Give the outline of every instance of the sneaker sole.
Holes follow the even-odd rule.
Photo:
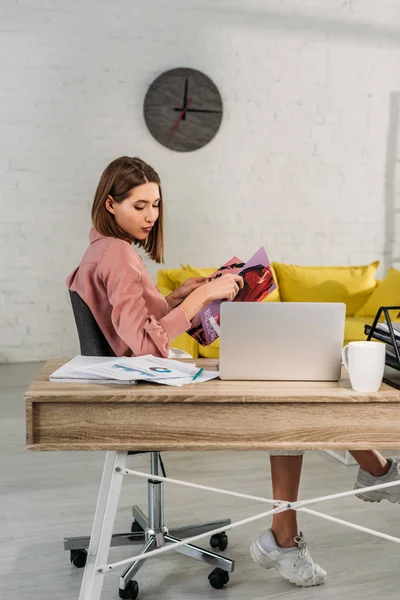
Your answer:
[[[271,559],[261,551],[256,540],[250,545],[250,554],[253,561],[257,564],[263,568],[267,570],[275,568],[282,577],[298,587],[316,587],[326,582],[324,581],[317,583],[310,582],[310,583],[304,581],[300,582],[292,579],[280,570],[280,565],[275,561]]]
[[[390,502],[395,504],[400,503],[400,493],[396,494],[389,495],[383,496],[377,492],[367,492],[360,494],[356,494],[355,496],[365,502],[374,503],[378,503],[383,500],[387,500]],[[362,486],[356,484],[353,489],[361,489]]]

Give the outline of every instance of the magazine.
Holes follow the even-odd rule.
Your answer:
[[[264,247],[263,246],[245,263],[235,256],[214,273],[210,279],[218,278],[227,273],[239,274],[243,277],[244,283],[243,289],[240,289],[233,302],[259,302],[265,299],[276,287],[270,263]],[[219,337],[220,310],[221,300],[218,300],[211,303],[201,310],[192,320],[192,328],[187,331],[195,340],[203,346],[207,346]]]

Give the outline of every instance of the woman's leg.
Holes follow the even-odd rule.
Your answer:
[[[361,451],[349,451],[360,467],[372,475],[376,477],[380,477],[388,473],[392,463],[382,456],[378,451],[374,450],[363,450]]]
[[[303,458],[303,454],[295,455],[278,455],[273,452],[270,456],[273,499],[284,500],[291,502],[297,501]],[[273,515],[271,528],[278,546],[284,548],[297,546],[294,538],[298,536],[297,513],[293,510],[289,510]]]
[[[291,454],[280,452],[271,452],[270,457],[273,498],[293,502],[297,500],[301,473],[303,456],[301,452],[295,452]],[[294,537],[298,536],[297,515],[296,511],[289,510],[273,515],[273,519],[271,529],[274,534],[277,544],[282,548],[295,546]],[[362,469],[377,478],[386,475],[389,471],[392,465],[392,461],[385,458],[377,450],[364,450],[360,451],[349,451]]]
[[[399,482],[399,485],[397,485],[372,491],[367,490],[362,493],[356,495],[359,499],[369,502],[379,502],[386,499],[392,503],[400,503],[400,464],[393,458],[386,459],[378,452],[374,450],[366,450],[364,451],[349,451],[358,463],[360,467],[354,487],[356,489],[367,488],[378,484]]]
[[[327,572],[314,562],[308,550],[306,541],[298,531],[296,515],[296,511],[288,510],[274,515],[271,528],[267,530],[256,540],[251,544],[250,551],[253,560],[260,566],[266,569],[274,568],[286,579],[298,586],[312,586],[324,584]],[[297,501],[303,457],[303,452],[281,452],[270,452],[273,499],[292,502]]]

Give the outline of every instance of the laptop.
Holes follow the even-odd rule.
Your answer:
[[[221,305],[220,328],[220,357],[219,364],[220,378],[224,380],[265,380],[288,381],[336,381],[340,378],[341,368],[341,354],[343,345],[346,307],[344,303],[336,303],[264,302],[256,303],[226,302]]]

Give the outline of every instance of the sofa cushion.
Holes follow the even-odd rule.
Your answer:
[[[346,318],[345,322],[344,343],[346,344],[352,341],[362,341],[366,340],[366,336],[364,332],[364,326],[369,323],[368,318],[362,317],[357,317],[354,316]]]
[[[178,349],[183,350],[189,353],[193,358],[197,358],[199,355],[199,350],[200,346],[193,338],[186,333],[184,333],[172,341],[170,347]]]
[[[156,284],[158,289],[168,291],[168,293],[172,292],[177,287],[176,280],[178,273],[181,269],[162,269],[157,272],[157,280]],[[162,291],[163,295],[168,295],[163,291]]]
[[[158,289],[164,297],[168,296],[171,292],[171,288],[169,288],[161,286],[157,286],[158,288]]]
[[[277,285],[276,289],[271,292],[267,297],[260,301],[263,302],[281,302],[281,298],[280,293],[278,286]]]
[[[369,297],[364,305],[361,306],[355,314],[355,316],[375,316],[381,306],[400,306],[400,270],[390,268],[385,278],[377,285],[375,289]]]
[[[302,266],[273,262],[277,274],[282,301],[289,302],[342,302],[346,304],[346,315],[351,316],[364,304],[377,285],[374,276],[380,261],[375,261],[369,265],[361,266]]]
[[[271,264],[271,268],[276,287],[262,302],[278,302],[282,301],[280,291],[279,289],[278,278],[276,271],[273,266]]]
[[[220,348],[220,339],[218,338],[208,346],[201,346],[199,343],[199,347],[198,352],[200,357],[209,358],[219,358]]]

